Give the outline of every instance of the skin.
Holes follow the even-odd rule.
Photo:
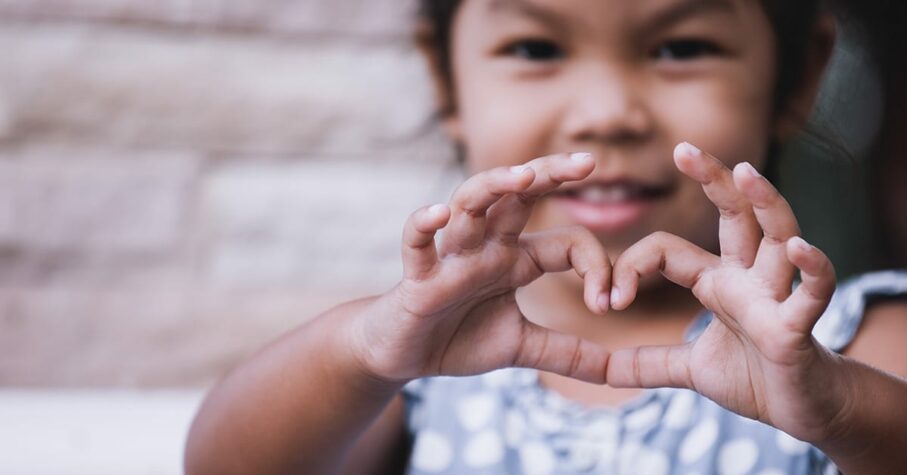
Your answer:
[[[455,21],[453,35],[455,83],[455,113],[445,121],[451,136],[465,146],[472,175],[446,204],[424,207],[410,216],[403,233],[404,278],[387,293],[342,305],[281,338],[235,370],[211,392],[194,422],[187,447],[186,473],[387,473],[406,454],[400,388],[413,378],[435,375],[469,375],[509,366],[535,367],[550,374],[544,384],[589,403],[615,404],[634,394],[613,389],[667,386],[692,388],[734,412],[771,424],[826,451],[846,473],[890,473],[906,465],[905,456],[907,385],[902,378],[824,349],[809,334],[834,289],[834,271],[823,253],[798,238],[799,227],[787,203],[759,173],[769,137],[789,128],[792,120],[772,112],[773,43],[768,21],[753,1],[711,2],[656,28],[651,21],[687,2],[657,0],[642,2],[562,0],[533,0],[547,15],[526,14],[526,3],[467,0]],[[565,221],[550,193],[597,178],[597,174],[620,174],[669,186],[672,192],[632,225],[615,232],[595,232]],[[894,349],[878,350],[881,335],[907,330],[902,305],[875,309],[852,347],[855,356],[897,374],[907,374],[907,360]],[[559,21],[566,54],[556,62],[541,64],[514,53],[513,41],[555,34]],[[661,48],[686,35],[707,36],[725,53],[678,60]],[[704,306],[718,317],[697,341],[682,345],[682,330]],[[824,60],[813,58],[802,93],[791,104],[810,104]],[[804,280],[794,293],[789,290],[797,268]],[[714,155],[675,142],[693,141]],[[817,30],[815,44],[828,36]],[[682,287],[669,286],[658,274]]]

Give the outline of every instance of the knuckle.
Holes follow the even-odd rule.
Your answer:
[[[532,206],[537,201],[538,197],[527,193],[515,193],[513,196],[518,203],[523,206]]]
[[[406,241],[421,240],[424,235],[434,235],[436,228],[426,221],[424,214],[416,214],[408,219],[404,226],[403,234]]]
[[[474,219],[481,218],[485,217],[486,213],[485,209],[480,209],[472,206],[472,205],[465,204],[459,207],[462,213]]]
[[[705,164],[705,168],[702,173],[702,176],[705,182],[711,185],[726,185],[726,175],[729,170],[716,160],[705,160],[703,163]]]
[[[746,205],[746,203],[738,200],[724,206],[718,207],[719,216],[725,219],[732,220],[749,214]]]
[[[577,337],[574,342],[569,365],[567,372],[567,376],[572,377],[576,376],[579,372],[581,366],[582,360],[582,340]]]
[[[649,235],[646,239],[650,240],[654,243],[664,245],[668,243],[673,240],[674,236],[666,231],[656,231]]]
[[[488,185],[486,176],[487,172],[482,172],[469,178],[458,186],[453,193],[451,200],[451,203],[456,206],[459,206],[469,202],[474,195],[476,195],[477,191],[487,189]]]
[[[565,231],[570,235],[578,239],[585,240],[596,240],[594,234],[587,228],[581,225],[573,224],[565,227]]]

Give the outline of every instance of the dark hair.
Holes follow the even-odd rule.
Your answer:
[[[778,73],[776,80],[775,99],[775,112],[780,113],[786,102],[800,85],[808,43],[810,28],[815,21],[819,11],[819,0],[761,0],[775,31],[777,41]],[[432,66],[436,68],[440,80],[450,95],[444,103],[445,108],[439,111],[443,116],[453,112],[454,102],[454,94],[450,51],[451,29],[455,14],[462,0],[420,0],[419,15],[426,28],[418,36],[418,40],[424,48],[428,48],[437,62]]]
[[[882,242],[882,267],[907,267],[907,189],[902,185],[907,172],[907,136],[903,133],[907,125],[907,91],[904,87],[907,81],[907,3],[902,0],[830,0],[843,22],[856,26],[867,41],[868,52],[880,75],[884,105],[882,128],[869,156],[870,187],[873,210],[877,212],[878,220],[876,232]]]

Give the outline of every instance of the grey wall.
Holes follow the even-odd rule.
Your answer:
[[[399,274],[398,241],[403,222],[411,210],[447,196],[450,150],[431,123],[431,97],[424,67],[410,42],[412,2],[394,0],[306,0],[300,1],[146,0],[2,0],[0,10],[0,385],[203,385],[262,342],[339,301],[387,288]]]

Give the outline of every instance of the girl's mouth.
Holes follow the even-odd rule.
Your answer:
[[[629,180],[616,180],[612,181],[598,181],[557,191],[552,196],[555,205],[570,217],[572,221],[584,226],[594,232],[615,233],[623,231],[637,224],[657,202],[669,196],[673,191],[673,186],[646,184]]]

